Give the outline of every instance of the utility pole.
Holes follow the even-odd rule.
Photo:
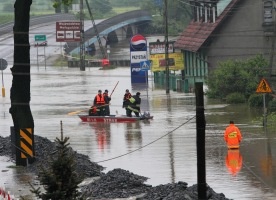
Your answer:
[[[168,4],[167,0],[165,0],[164,3],[164,13],[165,29],[165,53],[166,69],[165,71],[166,75],[166,94],[169,94],[170,92],[170,90],[169,85],[170,87],[169,80],[170,80],[169,77],[169,66],[168,49],[168,45],[169,47],[168,42],[168,15],[167,10]]]
[[[275,47],[276,33],[276,12],[275,14],[276,10],[276,2],[275,0],[272,2],[272,6],[273,28],[273,33],[271,42],[272,42],[270,55],[269,66],[269,78],[271,78],[273,66],[274,56]]]
[[[80,69],[81,71],[85,71],[85,53],[84,36],[84,21],[83,4],[83,0],[80,0],[80,15],[81,31],[80,30],[81,34],[80,49]]]
[[[206,122],[205,123],[204,105],[203,82],[197,82],[196,84],[195,82],[196,103],[196,132],[197,156],[197,173],[198,193],[198,200],[203,200],[207,199],[206,188],[207,188],[206,181],[206,170],[205,153],[206,155],[205,148],[205,132]]]

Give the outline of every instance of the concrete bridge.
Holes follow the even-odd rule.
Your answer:
[[[111,18],[102,21],[96,24],[98,33],[102,44],[106,49],[107,45],[118,43],[116,42],[127,39],[138,33],[144,26],[145,28],[146,23],[151,21],[152,17],[148,11],[142,10],[136,10],[120,14]],[[92,27],[85,31],[84,35],[85,41],[85,45],[86,49],[90,52],[95,52],[99,47],[98,41],[95,29]],[[64,49],[66,53],[71,55],[74,54],[79,54],[80,50],[80,42],[69,42],[64,45]],[[92,26],[92,21],[91,24]]]

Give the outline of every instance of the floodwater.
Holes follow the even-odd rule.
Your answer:
[[[187,182],[189,186],[197,183],[197,175],[196,116],[195,97],[193,93],[185,94],[172,91],[167,95],[165,90],[154,84],[150,75],[148,85],[131,85],[130,68],[124,67],[108,70],[99,70],[99,68],[88,68],[84,71],[74,68],[50,66],[41,55],[60,54],[62,45],[55,42],[55,23],[30,30],[30,41],[33,42],[35,34],[47,34],[48,48],[31,48],[31,100],[30,104],[35,123],[34,134],[45,137],[53,141],[60,136],[62,120],[64,136],[70,137],[70,145],[78,152],[89,156],[92,162],[97,162],[105,168],[105,172],[117,168],[121,168],[149,178],[147,182],[153,186],[181,181]],[[229,105],[205,98],[206,138],[206,182],[218,193],[224,193],[227,198],[238,200],[264,199],[268,200],[276,198],[276,160],[276,139],[274,130],[265,131],[263,127],[253,120],[262,116],[262,111],[257,111],[250,109],[245,105]],[[142,111],[148,111],[154,116],[154,120],[131,123],[82,123],[77,115],[68,115],[69,112],[87,110],[93,102],[94,97],[99,89],[103,90],[108,89],[112,97],[110,109],[112,114],[124,114],[126,110],[122,109],[122,101],[125,89],[129,89],[134,95],[137,91],[141,92],[142,102]],[[12,36],[2,39],[1,35],[0,56],[8,61],[9,67],[3,71],[3,85],[5,89],[5,97],[0,96],[0,136],[10,136],[10,127],[14,125],[9,111],[10,105],[10,90],[12,82],[12,77],[9,69],[13,62]],[[0,157],[0,188],[4,188],[17,196],[30,194],[28,182],[37,182],[31,174],[21,174],[19,168],[8,168],[15,163],[11,163],[7,157]],[[230,120],[234,120],[241,130],[243,135],[240,151],[228,152],[223,139],[223,133]],[[122,56],[130,52],[126,44],[122,42],[118,47],[111,47],[111,56]],[[157,38],[151,38],[153,42]],[[36,66],[39,61],[40,65]]]
[[[165,90],[154,85],[150,76],[148,86],[142,85],[131,85],[129,68],[125,67],[107,70],[101,70],[97,68],[88,68],[84,71],[74,68],[47,66],[47,69],[32,67],[31,72],[31,108],[35,123],[34,134],[48,138],[52,141],[59,136],[61,128],[60,124],[62,120],[64,136],[70,137],[70,145],[78,152],[89,156],[91,160],[105,167],[105,172],[117,168],[121,168],[149,178],[147,183],[155,186],[161,184],[183,181],[187,182],[190,186],[197,183],[197,160],[195,108],[195,98],[193,93],[187,94],[172,91],[167,95]],[[212,101],[205,97],[206,135],[206,182],[218,193],[224,193],[227,198],[242,200],[263,199],[275,199],[276,178],[275,174],[276,170],[276,140],[274,132],[265,132],[262,126],[253,123],[254,118],[262,116],[262,113],[251,110],[245,105],[234,106]],[[99,89],[108,89],[112,97],[110,109],[112,114],[123,114],[122,101],[125,89],[130,89],[131,93],[141,92],[142,102],[142,111],[148,111],[154,116],[154,120],[131,123],[82,123],[77,115],[67,115],[71,112],[88,109]],[[13,193],[19,195],[22,191],[27,192],[27,182],[31,179],[29,175],[20,176],[18,169],[7,168],[0,172],[0,186]],[[1,136],[9,136],[10,128],[13,124],[9,110],[10,106],[9,91],[11,86],[12,78],[9,70],[5,70],[3,75],[6,89],[6,97],[0,97],[0,124]],[[223,140],[223,132],[230,119],[233,119],[240,128],[243,134],[243,141],[239,152],[228,152]],[[9,159],[1,157],[2,165]],[[114,87],[119,80],[118,86]]]

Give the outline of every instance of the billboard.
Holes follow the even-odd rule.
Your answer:
[[[80,42],[81,40],[81,22],[79,21],[64,21],[62,22],[56,22],[56,42]]]
[[[165,52],[165,42],[150,42],[149,45],[149,53],[152,54],[164,54]],[[168,53],[173,53],[174,51],[174,45],[173,47],[174,42],[168,42]]]
[[[130,66],[131,74],[131,83],[147,83],[147,73],[149,73],[145,70],[141,70],[140,63],[140,62],[149,60],[148,59],[147,56],[147,42],[145,37],[139,34],[135,34],[130,40],[130,62],[131,68]]]
[[[169,70],[184,70],[184,55],[181,53],[171,53],[169,54],[168,55],[168,62]],[[151,70],[154,72],[161,71],[165,71],[166,69],[166,65],[165,54],[154,54],[149,56],[152,63],[151,66]]]

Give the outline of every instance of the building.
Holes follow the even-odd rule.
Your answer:
[[[274,0],[190,0],[190,4],[193,11],[193,19],[178,38],[174,45],[175,49],[180,49],[184,56],[185,60],[185,68],[182,73],[182,80],[186,86],[190,90],[194,87],[194,83],[198,81],[205,82],[205,78],[211,70],[217,67],[218,62],[232,59],[241,60],[254,57],[258,54],[262,54],[270,63],[270,75],[276,75],[276,70],[273,64],[276,57],[274,54],[275,32],[276,28],[275,19],[275,12],[273,9]]]

